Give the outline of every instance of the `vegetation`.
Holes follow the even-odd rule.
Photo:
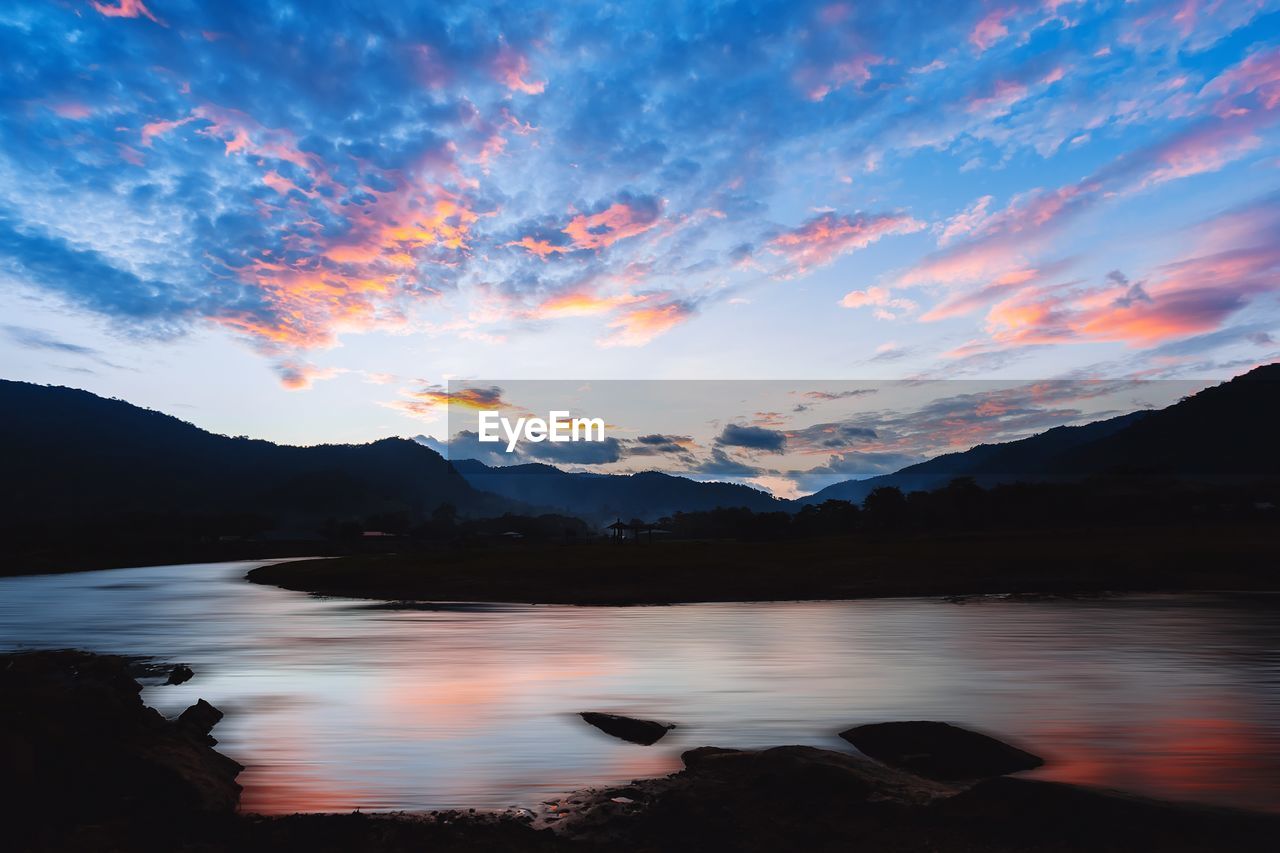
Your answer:
[[[574,543],[516,542],[425,547],[396,554],[375,554],[291,562],[250,571],[250,581],[325,594],[396,601],[477,601],[625,605],[700,601],[834,599],[879,596],[999,593],[1093,593],[1111,590],[1270,589],[1277,585],[1274,522],[1219,521],[1196,524],[920,534],[865,532],[841,536],[760,540],[687,540],[615,543],[604,540]]]
[[[912,534],[963,531],[975,532],[1028,531],[1075,525],[1103,528],[1213,521],[1280,521],[1280,480],[1258,480],[1245,483],[1205,484],[1136,473],[1115,472],[1109,475],[1071,483],[1010,483],[982,489],[972,477],[957,478],[939,489],[906,493],[893,485],[873,489],[860,504],[837,499],[802,506],[797,512],[754,512],[744,507],[678,514],[662,519],[660,525],[676,538],[766,540],[841,536],[859,533]]]

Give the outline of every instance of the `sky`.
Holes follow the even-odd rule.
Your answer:
[[[1168,407],[1206,387],[1206,380],[1119,379],[1009,380],[941,379],[877,380],[516,380],[497,383],[457,380],[421,396],[417,402],[430,414],[443,413],[443,440],[425,433],[416,440],[452,459],[476,459],[491,467],[537,463],[575,472],[630,474],[654,470],[698,480],[742,483],[790,500],[837,483],[887,474],[942,454],[966,451],[975,445],[1014,441],[1060,426],[1077,426],[1138,411]],[[557,422],[561,439],[571,439],[573,419],[599,419],[603,429],[586,440],[547,440],[540,425],[531,440],[520,419]],[[1007,475],[1007,470],[976,470],[975,474]],[[489,413],[487,429],[481,425],[480,413]],[[586,425],[579,425],[579,437],[587,438]]]
[[[369,440],[388,435],[444,436],[440,391],[456,380],[865,380],[1224,379],[1280,357],[1280,2],[1213,0],[1174,2],[800,2],[355,4],[154,0],[10,1],[0,9],[0,365],[3,378],[79,387],[171,413],[214,431],[295,443]]]

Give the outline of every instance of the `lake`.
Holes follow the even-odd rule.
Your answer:
[[[143,700],[170,716],[203,697],[228,715],[214,730],[221,751],[245,764],[243,808],[265,813],[530,805],[576,788],[622,782],[679,769],[679,753],[694,746],[755,747],[800,743],[851,751],[835,733],[856,723],[934,718],[988,731],[1046,757],[1048,765],[1031,776],[1121,788],[1156,796],[1280,811],[1280,596],[1261,594],[1136,595],[1085,600],[944,602],[938,599],[888,599],[836,602],[724,603],[632,608],[496,605],[395,609],[369,602],[319,597],[246,583],[242,576],[259,561],[0,578],[0,646],[6,649],[71,647],[189,663],[197,675],[184,686],[147,685]],[[576,717],[584,710],[609,711],[680,724],[657,745],[644,748],[609,738]]]

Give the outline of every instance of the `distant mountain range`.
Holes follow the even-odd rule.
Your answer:
[[[891,485],[905,491],[932,490],[958,477],[971,477],[983,486],[1019,481],[1068,481],[1108,472],[1218,479],[1280,475],[1280,444],[1275,437],[1280,428],[1280,364],[1262,366],[1221,385],[1210,387],[1165,409],[1137,412],[1081,426],[1061,426],[1019,441],[975,447],[967,451],[942,455],[891,474],[834,484],[798,501],[802,505],[836,499],[860,502],[874,489]]]
[[[73,389],[0,380],[0,470],[3,474],[0,508],[5,525],[15,530],[28,521],[102,519],[134,513],[207,515],[250,513],[271,518],[278,527],[314,531],[327,519],[364,519],[380,513],[404,513],[415,519],[426,518],[443,503],[453,504],[463,516],[559,511],[599,522],[615,517],[652,519],[678,512],[743,506],[758,511],[791,510],[830,499],[859,501],[878,486],[896,486],[906,491],[936,488],[956,477],[972,477],[980,483],[1077,479],[1116,470],[1208,478],[1280,475],[1280,460],[1275,435],[1280,418],[1280,365],[1270,365],[1206,390],[1163,410],[1136,413],[1077,427],[1058,427],[1027,439],[944,455],[888,475],[832,485],[808,497],[789,503],[743,485],[702,482],[655,472],[626,475],[571,473],[538,463],[496,469],[470,459],[450,462],[419,442],[392,438],[361,445],[281,446],[264,441],[215,435],[170,416]]]
[[[494,468],[474,459],[453,460],[453,466],[474,488],[520,502],[597,521],[610,521],[617,517],[627,520],[634,518],[656,519],[680,511],[710,510],[719,507],[746,507],[756,511],[787,510],[787,502],[745,485],[717,482],[702,482],[654,471],[625,475],[566,472],[549,465],[533,463]]]

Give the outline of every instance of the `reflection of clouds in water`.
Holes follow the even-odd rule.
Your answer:
[[[923,718],[946,719],[1015,740],[1051,760],[1036,776],[1132,789],[1147,794],[1280,809],[1280,688],[1271,651],[1280,646],[1280,613],[1265,596],[1133,597],[1106,600],[945,604],[932,600],[693,605],[607,609],[548,606],[475,605],[402,608],[316,597],[241,582],[250,563],[0,579],[0,645],[83,647],[188,662],[197,676],[179,687],[148,686],[144,700],[171,715],[203,696],[229,714],[215,731],[221,750],[245,764],[245,808],[266,811],[526,806],[578,787],[620,782],[677,769],[681,751],[700,745],[757,747],[796,742],[848,750],[834,733],[859,722]],[[680,724],[654,747],[640,747],[601,736],[575,716],[581,710],[605,710]]]

